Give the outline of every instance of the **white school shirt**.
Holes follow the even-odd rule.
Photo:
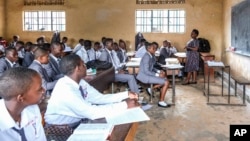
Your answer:
[[[0,114],[1,112],[0,121],[0,140],[3,141],[21,141],[21,137],[17,132],[10,128],[14,127],[18,129],[24,128],[24,131],[27,141],[46,141],[46,138],[42,124],[41,118],[41,114],[38,105],[32,105],[27,107],[22,111],[21,116],[21,120],[20,127],[18,126],[10,115],[6,107],[3,99],[1,99],[0,102]]]
[[[83,63],[87,63],[89,61],[87,52],[83,46],[75,53],[81,58],[81,60],[85,62]]]
[[[92,48],[87,51],[89,59],[89,61],[94,60],[98,60],[100,58],[101,54],[102,53],[98,50],[99,51],[96,51]]]
[[[49,124],[69,124],[77,122],[84,118],[92,119],[92,120],[105,117],[109,115],[113,114],[119,111],[126,110],[127,106],[126,102],[120,102],[124,99],[128,98],[128,93],[127,91],[114,94],[103,94],[98,91],[93,87],[89,85],[86,81],[82,79],[78,85],[74,80],[73,80],[67,76],[62,77],[64,78],[59,79],[55,86],[48,103],[47,109],[45,115],[45,122]],[[79,86],[82,86],[83,91],[87,91],[87,97],[83,98],[79,89]]]

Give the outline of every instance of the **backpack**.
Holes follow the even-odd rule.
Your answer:
[[[113,66],[112,63],[106,61],[92,60],[93,61],[89,61],[86,63],[87,69],[92,68],[94,68],[98,70],[105,70],[111,68]]]
[[[210,52],[211,48],[210,49],[210,44],[208,40],[204,38],[198,38],[199,42],[199,47],[198,52]]]

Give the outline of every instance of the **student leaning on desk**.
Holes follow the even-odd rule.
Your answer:
[[[49,125],[67,125],[74,128],[84,119],[89,119],[93,120],[95,119],[104,118],[119,111],[125,110],[129,108],[138,107],[139,105],[137,102],[138,97],[137,94],[130,92],[122,92],[115,94],[103,94],[98,91],[93,87],[91,86],[82,78],[86,76],[86,67],[80,57],[74,54],[63,57],[60,63],[60,68],[61,72],[65,75],[63,78],[59,79],[50,97],[45,115],[45,122]]]

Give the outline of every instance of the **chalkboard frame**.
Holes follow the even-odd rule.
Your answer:
[[[250,0],[246,0],[232,7],[231,18],[231,46],[235,48],[235,53],[246,56],[250,57],[250,14],[249,16],[250,10]]]

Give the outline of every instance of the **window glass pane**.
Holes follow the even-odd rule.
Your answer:
[[[59,11],[24,11],[24,15],[23,30],[34,31],[40,31],[38,30],[47,31],[54,31],[54,29],[62,31],[65,31],[66,28],[65,27],[66,21],[65,16],[65,12]]]
[[[155,9],[151,9],[149,10],[136,10],[136,28],[136,32],[165,32],[163,33],[172,32],[184,32],[185,30],[185,11],[183,10],[163,10]]]

